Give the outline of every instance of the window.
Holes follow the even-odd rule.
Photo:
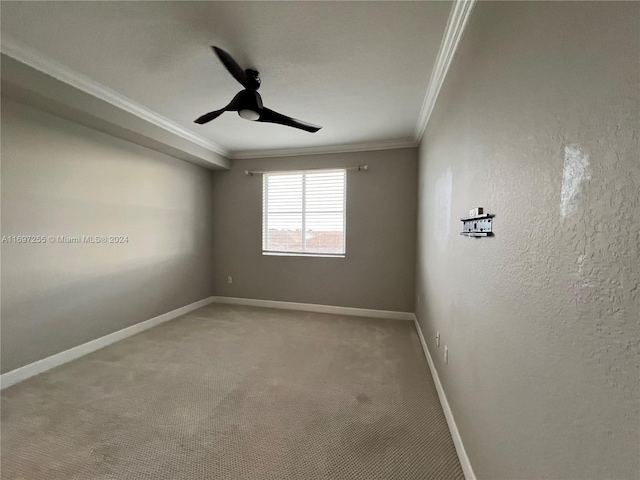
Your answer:
[[[345,225],[346,169],[338,170],[323,170],[276,173],[264,173],[263,178],[263,254],[325,255],[345,256]]]

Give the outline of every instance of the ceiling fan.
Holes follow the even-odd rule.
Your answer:
[[[322,127],[286,116],[264,107],[261,97],[257,91],[261,83],[258,71],[251,69],[243,70],[229,53],[220,48],[212,46],[212,48],[222,63],[233,77],[245,88],[237,94],[226,107],[207,113],[196,119],[194,123],[203,124],[208,123],[227,111],[236,111],[241,118],[254,121],[281,124],[314,133],[321,129]]]

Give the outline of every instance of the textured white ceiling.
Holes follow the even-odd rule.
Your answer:
[[[450,11],[452,2],[437,1],[299,2],[124,2],[49,2],[1,1],[1,32],[24,45],[89,77],[233,152],[260,150],[314,147],[411,139]],[[259,69],[262,80],[260,91],[266,106],[281,113],[324,126],[314,134],[282,126],[249,122],[229,112],[203,127],[192,122],[203,113],[225,106],[242,87],[230,76],[211,51],[209,45],[217,45],[230,52],[243,68]]]

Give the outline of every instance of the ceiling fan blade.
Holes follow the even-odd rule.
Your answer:
[[[247,91],[242,91],[236,94],[229,104],[225,107],[221,109],[213,111],[203,115],[194,121],[195,123],[202,124],[208,123],[216,118],[226,111],[237,111],[241,109],[243,104],[246,100],[247,95],[245,92]],[[259,94],[257,92],[253,92],[255,96],[259,98]]]
[[[203,115],[194,121],[195,123],[202,124],[208,123],[216,118],[226,111],[226,107],[222,109],[213,111]]]
[[[260,109],[260,117],[257,121],[261,122],[274,123],[292,127],[314,133],[321,129],[322,127],[286,116],[276,112],[267,108]]]
[[[222,49],[212,45],[212,48],[220,60],[232,76],[242,85],[246,88],[250,88],[249,85],[249,80],[246,73],[231,56],[230,54]]]

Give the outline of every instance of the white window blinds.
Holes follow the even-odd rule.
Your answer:
[[[263,174],[263,253],[319,254],[328,255],[345,255],[345,226],[346,170],[321,170]]]

